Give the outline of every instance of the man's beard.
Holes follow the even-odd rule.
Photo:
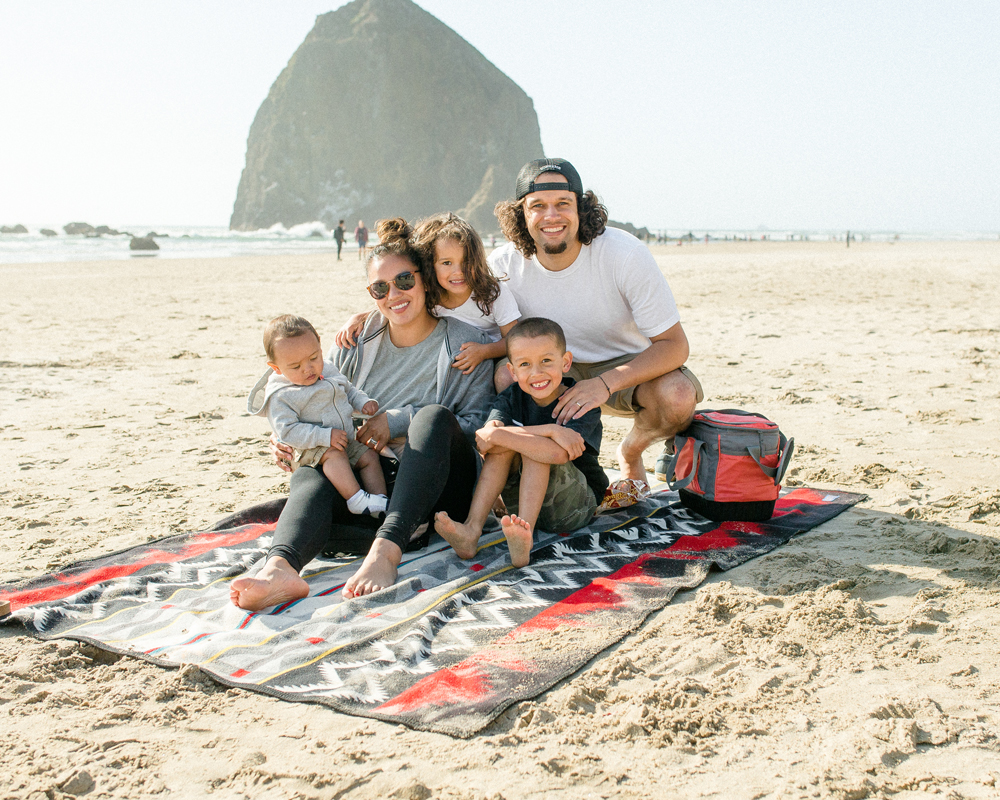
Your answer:
[[[542,248],[545,253],[549,255],[555,255],[560,254],[566,251],[568,246],[568,242],[564,241],[560,243],[552,245],[550,244],[545,244]]]

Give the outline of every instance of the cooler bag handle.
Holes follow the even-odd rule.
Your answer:
[[[778,473],[775,479],[776,485],[780,484],[789,465],[794,449],[794,438],[787,439],[781,434],[782,455],[777,468]]]
[[[704,444],[702,440],[689,436],[688,440],[693,442],[692,464],[690,473],[684,478],[676,481],[672,480],[675,473],[677,463],[683,449],[683,447],[677,447],[675,442],[675,452],[666,470],[666,475],[668,487],[672,490],[676,490],[686,488],[693,480],[697,474],[699,462],[700,451]]]
[[[766,476],[773,479],[775,486],[779,485],[789,464],[792,453],[794,450],[794,439],[787,439],[784,435],[779,432],[781,453],[779,463],[774,467],[769,467],[761,463],[761,451],[759,446],[746,447],[751,457]]]

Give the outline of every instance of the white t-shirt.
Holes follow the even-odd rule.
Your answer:
[[[561,324],[574,359],[583,362],[605,361],[622,355],[641,352],[650,346],[650,338],[667,330],[681,320],[671,289],[648,248],[634,236],[616,228],[608,228],[589,245],[584,246],[572,266],[557,272],[546,270],[535,257],[524,259],[511,242],[494,251],[487,259],[494,274],[513,291],[523,318],[539,316],[552,319]]]
[[[513,294],[505,282],[500,282],[500,293],[492,308],[492,313],[488,316],[483,314],[473,297],[469,297],[465,303],[454,309],[449,309],[441,305],[435,306],[434,313],[439,317],[451,317],[456,318],[485,332],[493,342],[499,341],[502,337],[500,328],[518,320],[521,316],[518,304]]]

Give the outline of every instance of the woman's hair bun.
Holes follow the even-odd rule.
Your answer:
[[[380,243],[388,244],[393,241],[408,240],[412,234],[412,229],[405,219],[399,217],[380,220],[376,223],[376,232]]]

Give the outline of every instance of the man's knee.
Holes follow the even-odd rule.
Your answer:
[[[636,400],[643,409],[651,411],[667,425],[678,430],[683,429],[692,420],[697,400],[697,391],[693,382],[680,370],[675,370],[636,387]]]

